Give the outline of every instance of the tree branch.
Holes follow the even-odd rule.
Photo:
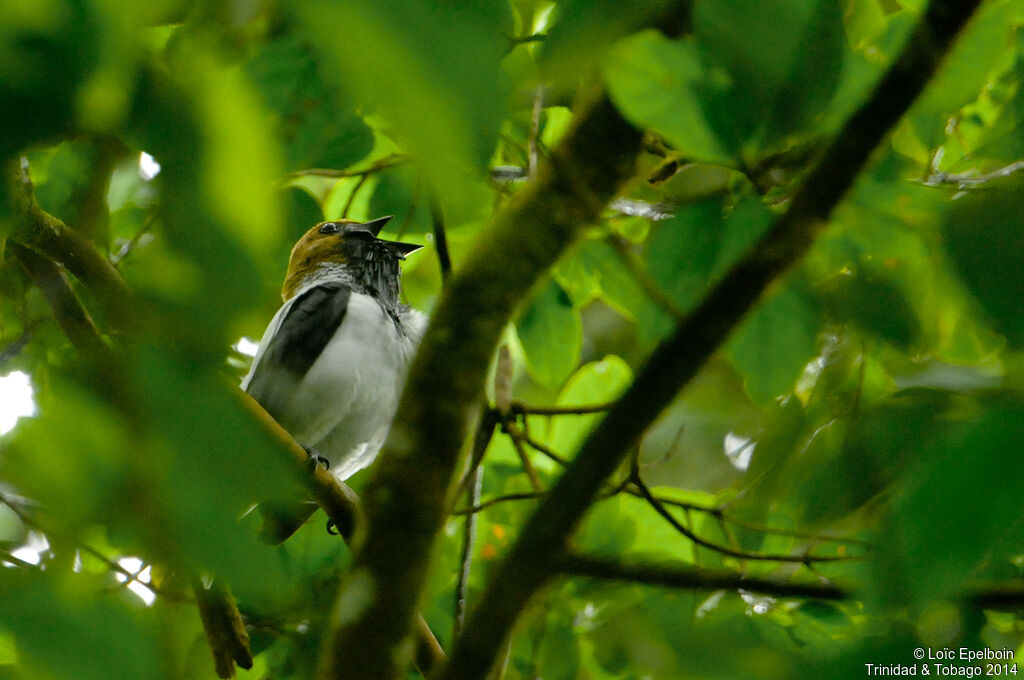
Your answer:
[[[252,669],[253,657],[249,647],[249,637],[234,599],[225,587],[215,581],[208,589],[198,577],[192,579],[192,585],[206,637],[213,654],[215,670],[218,677],[226,679],[235,677],[235,664],[246,669]]]
[[[35,199],[32,185],[26,171],[14,165],[4,168],[3,191],[8,193],[14,222],[11,240],[38,252],[65,267],[91,291],[101,306],[102,316],[115,331],[126,331],[132,324],[131,316],[133,293],[111,264],[96,250],[90,242],[69,228],[60,220],[41,209]]]
[[[599,96],[581,108],[575,124],[532,180],[499,215],[444,291],[416,358],[387,442],[376,463],[363,503],[369,519],[364,541],[357,550],[354,566],[341,588],[320,678],[398,678],[410,659],[405,640],[425,578],[428,559],[445,514],[447,489],[458,459],[471,411],[479,402],[490,359],[507,322],[537,279],[578,236],[580,227],[594,221],[625,180],[632,175],[641,135],[617,113],[607,97]]]
[[[864,105],[847,122],[783,214],[752,251],[714,287],[699,306],[679,324],[673,334],[658,347],[627,392],[584,442],[579,453],[549,496],[544,499],[493,576],[491,584],[480,599],[439,678],[443,680],[464,680],[482,677],[491,666],[504,638],[534,592],[550,578],[557,558],[582,515],[640,435],[697,372],[757,300],[768,286],[806,253],[832,211],[888,130],[898,121],[930,79],[957,32],[971,16],[978,0],[934,0],[901,54]]]
[[[559,574],[691,590],[741,590],[779,597],[803,597],[821,599],[846,599],[850,594],[839,586],[828,584],[795,583],[768,579],[751,578],[735,572],[700,569],[689,566],[672,566],[665,564],[645,564],[624,562],[580,555],[566,555],[556,560],[553,567]]]
[[[302,476],[317,502],[342,536],[350,545],[361,521],[362,513],[358,496],[349,487],[328,471],[319,466],[315,466],[312,474]],[[303,469],[308,469],[308,454],[277,421],[266,412],[251,396],[232,385],[244,405],[262,425],[270,436],[282,446]],[[415,663],[424,677],[444,662],[445,655],[438,641],[421,615],[417,613],[413,624],[416,641]]]
[[[111,363],[112,358],[110,352],[94,322],[82,305],[78,297],[68,284],[59,266],[49,259],[17,243],[12,242],[7,246],[22,264],[50,307],[58,324],[73,345],[83,356],[95,360],[102,360],[105,365]]]

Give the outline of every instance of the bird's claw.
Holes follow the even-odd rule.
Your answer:
[[[315,472],[316,467],[321,467],[325,470],[330,470],[330,463],[328,459],[320,454],[314,447],[303,445],[303,448],[306,452],[309,458],[310,472]]]

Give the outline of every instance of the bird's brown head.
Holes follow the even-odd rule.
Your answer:
[[[344,219],[322,222],[309,229],[298,241],[292,249],[287,273],[282,292],[283,299],[287,300],[294,296],[307,281],[327,267],[336,266],[350,270],[357,282],[363,278],[362,274],[373,274],[372,278],[379,278],[379,272],[361,272],[368,265],[374,265],[371,269],[379,269],[382,263],[387,270],[388,262],[380,263],[381,258],[393,262],[395,285],[397,289],[397,262],[422,246],[380,239],[378,235],[392,216],[388,216],[366,222]]]

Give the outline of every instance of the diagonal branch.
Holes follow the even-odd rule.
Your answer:
[[[445,289],[413,365],[389,438],[375,465],[371,482],[363,497],[368,520],[363,544],[357,550],[354,566],[341,588],[320,678],[399,678],[410,659],[405,641],[425,577],[431,549],[445,515],[447,491],[465,436],[470,413],[478,406],[491,357],[509,319],[539,277],[576,238],[582,226],[593,222],[633,171],[642,136],[620,116],[606,96],[597,96],[580,108],[576,123],[532,180],[499,215]]]
[[[8,247],[23,265],[49,305],[58,324],[73,345],[82,355],[94,360],[102,360],[106,363],[110,363],[112,357],[98,329],[65,278],[59,266],[49,259],[13,241]]]
[[[338,480],[336,476],[319,466],[314,466],[312,474],[301,476],[319,505],[342,536],[351,545],[358,525],[363,521],[359,498],[347,485]],[[309,469],[308,454],[302,446],[248,394],[238,390],[233,384],[229,387],[237,394],[243,405],[264,428],[268,434],[290,453],[296,465],[305,470]],[[425,675],[442,664],[445,658],[442,648],[422,616],[417,613],[413,626],[416,641],[415,662],[417,667]]]
[[[62,265],[84,284],[93,294],[101,307],[103,317],[114,330],[123,331],[132,325],[133,293],[115,269],[95,248],[89,241],[72,230],[60,220],[41,209],[35,199],[32,185],[26,170],[12,164],[3,168],[2,187],[13,217],[13,229],[10,235],[11,240],[33,250]]]
[[[754,249],[717,284],[702,302],[654,352],[630,388],[585,441],[574,461],[536,511],[493,576],[449,658],[448,666],[437,676],[442,680],[464,680],[482,677],[491,666],[502,643],[529,599],[553,574],[555,564],[582,515],[641,434],[697,372],[768,287],[807,252],[829,216],[885,134],[898,121],[930,79],[950,44],[978,4],[978,0],[934,0],[901,54],[870,97],[849,120],[793,198],[788,209]]]

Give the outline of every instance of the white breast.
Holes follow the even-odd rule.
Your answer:
[[[343,322],[303,379],[295,387],[279,420],[300,443],[313,447],[330,461],[331,471],[341,479],[345,479],[370,463],[384,442],[404,383],[408,367],[425,326],[424,315],[412,310],[402,316],[403,334],[372,297],[352,292]]]

